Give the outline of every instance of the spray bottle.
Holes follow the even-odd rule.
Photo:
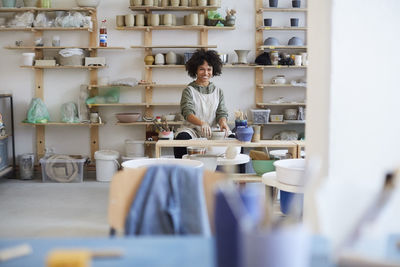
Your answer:
[[[106,23],[106,19],[104,19],[101,24],[99,38],[100,43],[99,44],[100,47],[107,47],[107,32]]]

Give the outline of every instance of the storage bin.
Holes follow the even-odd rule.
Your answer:
[[[8,166],[8,139],[6,138],[2,140],[0,140],[0,170],[2,170]]]
[[[75,183],[83,181],[84,163],[86,162],[87,157],[79,158],[73,158],[69,156],[63,155],[55,155],[47,158],[41,158],[40,161],[42,172],[42,181],[45,182]]]
[[[269,122],[269,117],[271,110],[269,109],[260,109],[254,110],[255,109],[251,110],[253,118],[253,123],[256,124],[268,124]]]

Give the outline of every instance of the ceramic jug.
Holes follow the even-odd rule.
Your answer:
[[[166,56],[166,63],[169,65],[175,65],[177,62],[177,55],[173,52],[171,51],[167,53]]]

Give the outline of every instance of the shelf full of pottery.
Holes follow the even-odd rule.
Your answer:
[[[33,8],[28,11],[25,9],[16,9],[0,9],[0,31],[68,31],[73,31],[77,30],[92,31],[93,25],[92,19],[90,15],[96,10],[91,8],[56,9],[58,8],[51,9]]]
[[[220,6],[192,6],[188,7],[188,2],[184,0],[177,1],[171,0],[171,2],[162,0],[159,6],[154,7],[152,1],[149,2],[150,6],[130,6],[131,10],[136,11],[145,11],[145,14],[141,13],[124,15],[118,15],[116,18],[116,24],[118,30],[191,30],[211,29],[226,30],[233,30],[236,19],[236,11],[232,9],[226,11],[226,16],[224,17],[216,9]],[[154,11],[163,11],[167,12],[172,11],[193,11],[202,11],[200,12],[192,12],[180,17],[172,13],[165,13],[161,14],[151,12]]]

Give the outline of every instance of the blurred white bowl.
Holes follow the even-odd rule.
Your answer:
[[[146,167],[154,165],[179,165],[190,166],[194,168],[201,168],[205,165],[200,161],[194,160],[179,159],[163,158],[153,158],[149,159],[143,159],[131,160],[123,162],[122,165],[123,168],[135,168]]]
[[[194,154],[187,157],[191,160],[201,161],[204,165],[204,167],[206,170],[215,171],[217,167],[217,158],[219,158],[215,155],[208,155]]]
[[[77,5],[80,7],[97,7],[99,5],[100,1],[101,0],[76,0]]]
[[[277,180],[282,183],[289,184],[287,185],[303,186],[305,181],[304,181],[305,159],[286,159],[282,160],[274,161],[274,165],[276,169],[276,172]]]

